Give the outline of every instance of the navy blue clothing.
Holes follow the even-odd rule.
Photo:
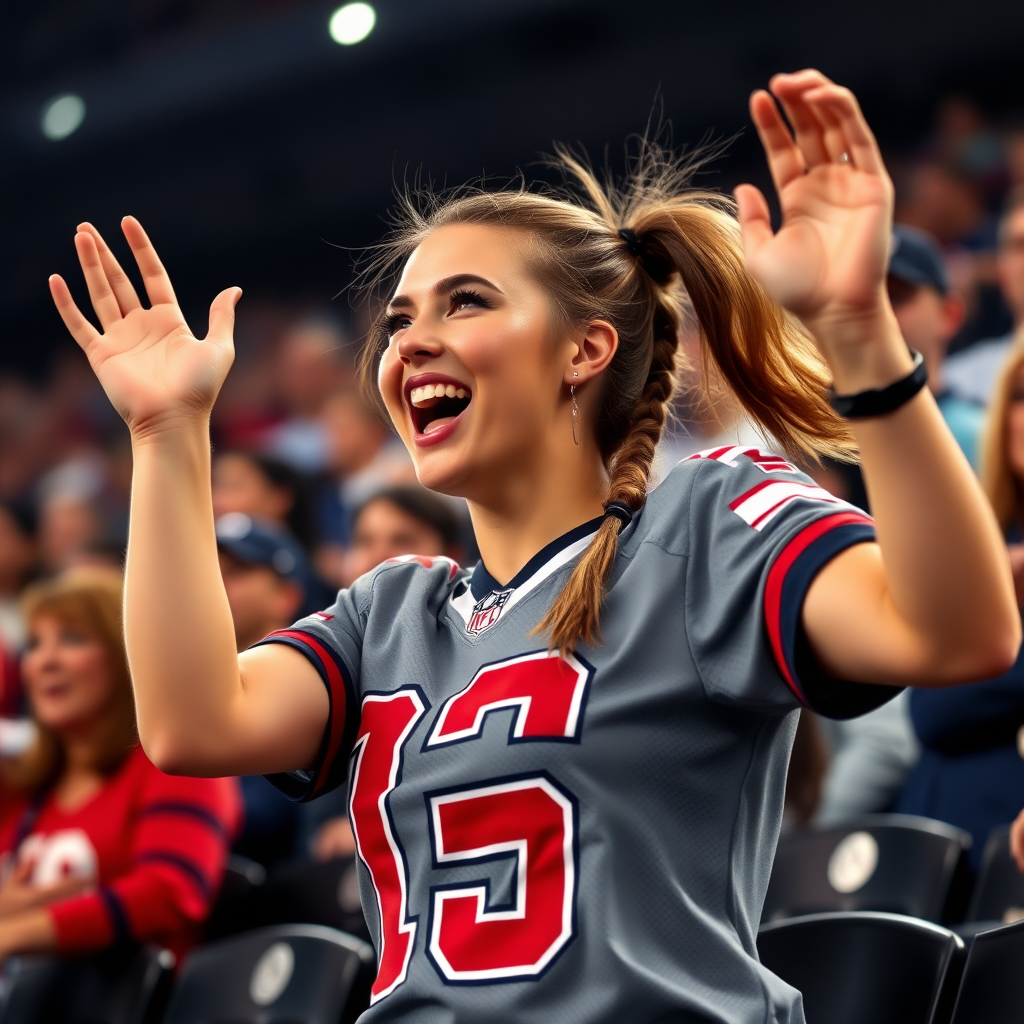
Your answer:
[[[938,819],[969,831],[975,841],[971,853],[971,867],[977,870],[987,836],[994,827],[1009,824],[1024,807],[1024,761],[1017,750],[1017,731],[1024,723],[1024,657],[1020,656],[1008,673],[986,682],[937,690],[913,690],[910,700],[911,719],[923,750],[919,761],[908,777],[896,811]]]

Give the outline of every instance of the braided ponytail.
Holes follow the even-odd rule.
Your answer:
[[[745,271],[740,233],[731,200],[688,188],[688,179],[705,157],[684,161],[646,141],[623,187],[601,183],[586,165],[562,149],[556,161],[584,192],[530,192],[524,185],[495,192],[467,188],[452,196],[406,197],[394,231],[366,272],[374,283],[388,280],[429,232],[450,224],[476,223],[520,230],[531,237],[530,269],[550,293],[555,320],[568,333],[598,319],[615,325],[620,345],[602,375],[600,408],[593,429],[610,478],[608,502],[621,507],[608,514],[538,628],[565,655],[578,645],[598,643],[600,610],[617,551],[621,521],[643,508],[652,465],[674,388],[683,325],[695,318],[700,332],[704,379],[724,380],[749,417],[792,456],[852,458],[856,452],[851,436],[826,399],[829,376],[825,362],[800,324],[772,301]],[[364,383],[373,388],[377,360],[388,340],[380,318],[361,360]]]

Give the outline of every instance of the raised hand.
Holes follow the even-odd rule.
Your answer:
[[[748,270],[775,300],[801,318],[822,344],[831,338],[863,337],[863,330],[845,331],[846,326],[875,318],[887,307],[885,281],[892,217],[894,191],[874,138],[852,93],[813,69],[776,76],[770,81],[771,92],[755,91],[750,102],[751,114],[765,150],[782,211],[782,224],[777,234],[772,231],[768,205],[760,190],[743,184],[735,192]],[[776,101],[781,105],[796,135],[785,124]]]
[[[242,290],[233,287],[219,293],[211,305],[208,334],[202,341],[195,338],[184,320],[168,276],[142,226],[132,216],[122,220],[122,228],[140,270],[151,306],[144,309],[134,288],[98,231],[91,224],[79,224],[75,244],[94,311],[104,333],[98,332],[77,307],[64,280],[57,274],[49,279],[51,293],[63,321],[88,358],[106,393],[136,438],[179,420],[207,416],[233,360],[232,332],[235,306]]]

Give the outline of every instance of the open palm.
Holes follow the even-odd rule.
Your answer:
[[[761,90],[751,97],[751,113],[765,149],[783,215],[779,232],[772,232],[768,206],[759,190],[746,184],[736,191],[748,270],[775,300],[802,319],[817,336],[829,323],[870,312],[883,300],[894,191],[874,139],[852,94],[814,70],[776,76],[770,85],[795,130],[791,135],[772,96]]]
[[[51,292],[62,319],[86,355],[112,403],[136,435],[157,429],[170,420],[209,412],[233,360],[232,332],[234,307],[241,293],[237,287],[220,292],[211,306],[208,337],[200,341],[193,336],[179,308],[168,276],[139,222],[129,217],[121,223],[140,270],[151,305],[144,309],[132,284],[95,227],[80,224],[75,242],[92,303],[103,332],[98,332],[76,306],[63,279],[56,275],[50,278]]]

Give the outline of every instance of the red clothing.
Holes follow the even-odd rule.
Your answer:
[[[33,863],[32,881],[41,885],[72,876],[92,878],[97,886],[82,895],[50,904],[61,952],[99,949],[124,936],[165,945],[179,956],[193,944],[217,892],[232,839],[238,828],[241,810],[236,780],[175,777],[160,772],[138,747],[95,795],[73,812],[62,810],[51,795],[45,799],[16,853],[19,860]],[[0,853],[10,853],[31,813],[29,800],[23,798],[0,813]]]

